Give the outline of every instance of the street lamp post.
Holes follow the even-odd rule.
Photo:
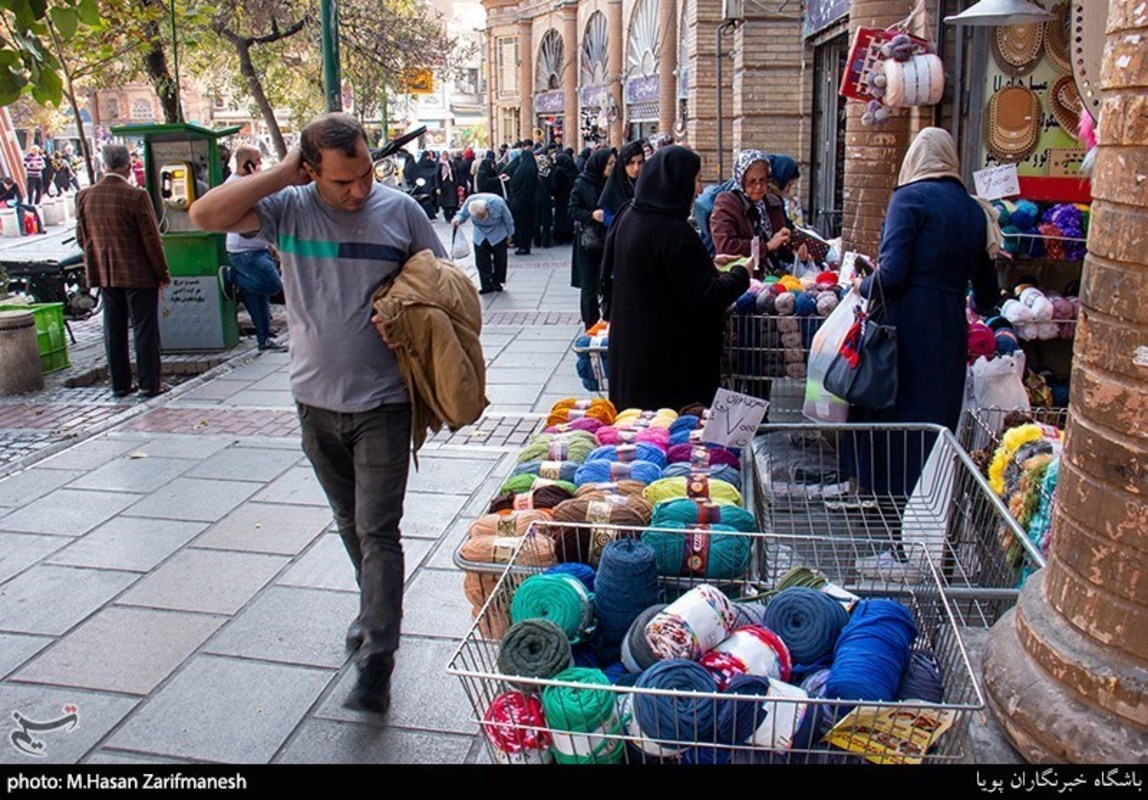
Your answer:
[[[322,58],[323,62],[323,82],[327,108],[329,112],[341,111],[342,107],[338,35],[338,14],[336,0],[320,0]]]

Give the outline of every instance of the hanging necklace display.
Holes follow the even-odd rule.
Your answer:
[[[1061,72],[1065,74],[1071,74],[1072,69],[1070,49],[1071,19],[1069,4],[1066,0],[1053,7],[1052,12],[1057,17],[1046,24],[1044,40],[1045,46],[1045,52],[1050,62]]]
[[[1041,112],[1039,100],[1035,94],[1025,86],[1013,85],[1004,87],[990,98],[985,117],[985,139],[988,150],[1000,161],[1008,163],[1024,160],[1034,151],[1039,139],[1041,128]]]
[[[1031,72],[1040,61],[1045,34],[1045,23],[1031,23],[1026,24],[997,27],[990,37],[993,59],[1004,74],[1012,76],[1023,76]]]

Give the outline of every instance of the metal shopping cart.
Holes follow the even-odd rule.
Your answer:
[[[812,340],[825,318],[818,316],[790,316],[729,314],[726,319],[721,370],[721,384],[724,388],[770,401],[769,418],[771,422],[798,422],[803,420],[802,407],[804,402],[806,370]]]

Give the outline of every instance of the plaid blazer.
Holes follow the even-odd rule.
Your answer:
[[[76,199],[77,221],[77,241],[83,249],[88,280],[91,286],[118,288],[155,288],[170,279],[166,259],[150,197],[146,191],[132,186],[118,176],[106,175],[100,182],[79,192]]]

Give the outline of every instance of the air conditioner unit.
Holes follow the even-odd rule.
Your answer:
[[[723,12],[722,16],[724,21],[740,21],[745,19],[745,4],[744,0],[723,0]]]

